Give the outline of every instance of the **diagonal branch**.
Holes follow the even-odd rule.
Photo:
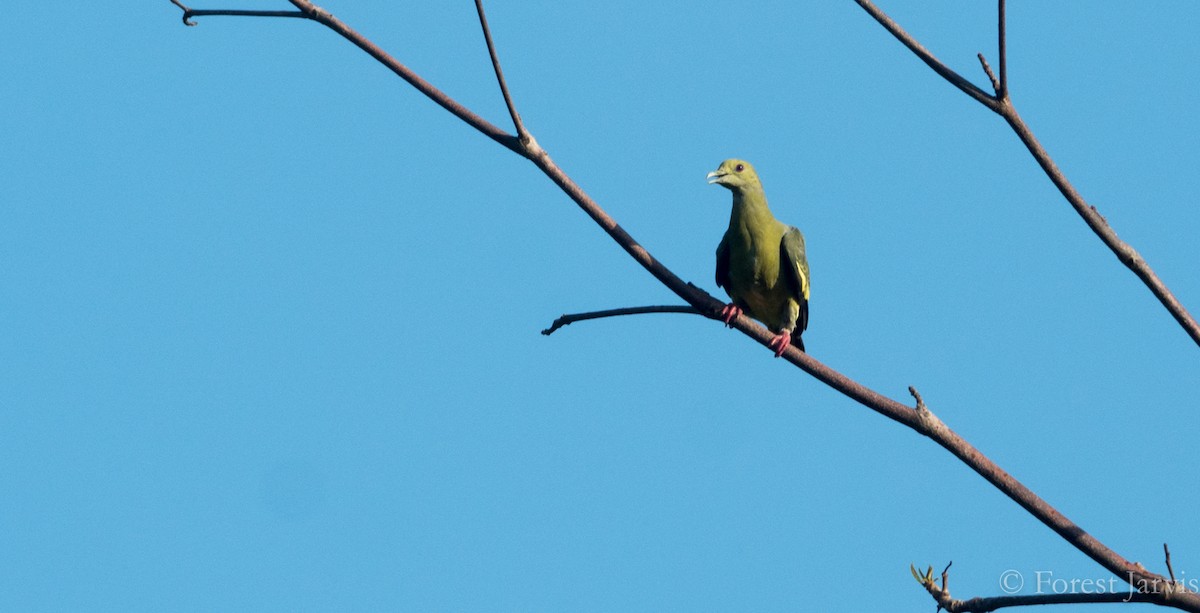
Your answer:
[[[1200,325],[1159,277],[1141,255],[1130,245],[1121,239],[1095,207],[1087,203],[1059,168],[1018,113],[1015,107],[1006,100],[1001,115],[1064,197],[1090,228],[1116,256],[1118,260],[1133,272],[1149,289],[1197,345],[1200,345]]]
[[[1114,573],[1137,583],[1166,580],[1131,563],[1108,548],[1060,513],[951,430],[929,410],[915,390],[910,389],[919,404],[914,409],[866,387],[792,346],[782,354],[787,361],[855,401],[932,439],[1081,551]],[[669,289],[706,317],[717,319],[724,304],[693,284],[684,281],[649,253],[554,162],[532,137],[526,140],[510,135],[473,113],[420,77],[354,30],[308,0],[288,0],[310,19],[328,27],[382,63],[429,98],[499,144],[531,161],[636,261]],[[742,314],[729,324],[764,346],[769,347],[774,334]],[[1200,595],[1176,593],[1173,600],[1165,597],[1154,601],[1200,613]],[[968,86],[986,98],[986,94],[962,80]]]
[[[995,95],[989,95],[946,66],[869,0],[855,0],[864,10],[938,74],[959,89],[1005,119],[1011,128],[1062,195],[1088,226],[1125,266],[1141,280],[1197,345],[1200,345],[1200,325],[1135,249],[1121,239],[1095,207],[1087,203],[1058,167],[1018,113],[1009,96],[1007,68],[1006,21],[1006,0],[998,0],[999,79],[997,79],[980,55],[980,60],[995,89]]]

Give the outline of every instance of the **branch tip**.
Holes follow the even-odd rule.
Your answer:
[[[182,20],[185,26],[196,26],[197,22],[191,21],[192,10],[178,0],[169,0],[183,11]]]
[[[1000,94],[1002,87],[1001,83],[993,72],[983,53],[978,53],[977,56],[985,73],[989,79],[996,93],[996,97],[1001,98]]]
[[[917,403],[915,409],[919,411],[926,411],[928,410],[920,394],[914,386],[909,386],[908,390]]]
[[[541,331],[541,334],[545,336],[549,336],[562,327],[568,325],[572,322],[567,314],[563,314],[552,322],[551,326]]]

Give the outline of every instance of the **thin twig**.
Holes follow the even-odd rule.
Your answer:
[[[308,18],[308,15],[298,11],[271,11],[249,10],[210,10],[192,9],[184,5],[178,0],[169,0],[183,11],[183,23],[188,26],[194,26],[198,24],[192,21],[193,17],[216,16],[268,17],[297,18]]]
[[[248,10],[191,10],[190,15],[194,17],[213,16],[231,16],[254,17],[268,17],[297,18],[308,19],[307,15],[298,11],[270,11]]]
[[[1173,585],[1177,584],[1171,561],[1171,555],[1167,543],[1163,543],[1163,547],[1165,559],[1165,564],[1168,571],[1172,586]]]
[[[515,128],[518,137],[524,142],[528,140],[529,134],[525,128],[509,92],[501,67],[481,0],[474,0],[493,68],[504,100]]]
[[[978,53],[977,56],[982,67],[998,96],[1002,86],[1000,82],[994,74],[983,53]]]
[[[1138,276],[1196,344],[1200,346],[1200,325],[1135,249],[1120,239],[1101,214],[1092,206],[1087,203],[1061,171],[1024,122],[1009,98],[1007,77],[1005,9],[1005,0],[999,0],[999,34],[1000,72],[996,96],[988,95],[942,63],[869,0],[855,0],[866,12],[938,74],[965,93],[1005,119],[1045,173],[1076,212],[1123,264]]]
[[[703,315],[699,310],[692,306],[674,305],[658,305],[654,306],[631,307],[570,314],[565,314],[554,320],[550,327],[541,331],[543,335],[551,335],[560,328],[576,322],[611,317],[655,313],[679,313]]]
[[[911,396],[913,397],[917,404],[915,408],[917,410],[928,410],[921,396],[914,386],[909,386],[908,390]]]
[[[1006,48],[1006,4],[1005,0],[999,0],[998,13],[998,40],[999,68],[1000,72],[999,85],[996,90],[997,97],[1002,100],[1008,100],[1009,96],[1008,92]]]

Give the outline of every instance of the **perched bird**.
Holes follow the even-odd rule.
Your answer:
[[[798,229],[778,221],[771,213],[760,181],[753,167],[743,160],[730,159],[721,163],[717,170],[708,174],[708,183],[721,185],[732,191],[732,211],[728,228],[716,250],[716,284],[725,289],[732,300],[722,311],[722,318],[728,326],[739,314],[744,313],[760,321],[776,334],[769,344],[779,358],[790,344],[795,344],[801,351],[805,350],[801,335],[808,328],[809,272],[803,235]]]

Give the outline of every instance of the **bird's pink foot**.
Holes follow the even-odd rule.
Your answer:
[[[774,349],[776,358],[781,357],[784,352],[791,344],[791,335],[787,333],[775,336],[770,342],[768,346],[773,349]]]
[[[726,326],[731,326],[731,321],[743,313],[743,309],[731,303],[722,308],[721,317]]]

